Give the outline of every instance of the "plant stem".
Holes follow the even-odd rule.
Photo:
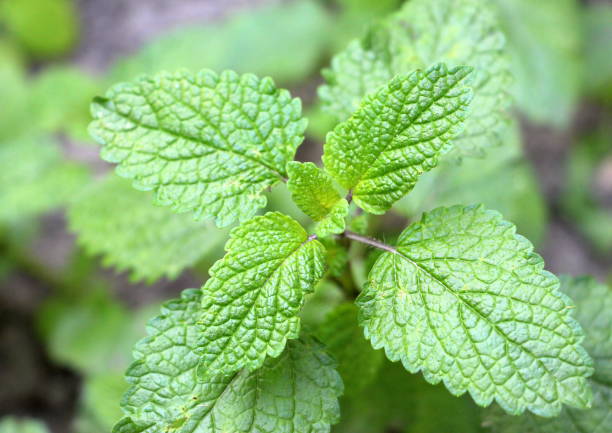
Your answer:
[[[372,238],[360,235],[351,231],[347,230],[341,235],[347,238],[376,248],[396,254],[399,252],[396,249],[382,242]]]

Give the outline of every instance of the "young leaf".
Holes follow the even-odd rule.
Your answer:
[[[276,357],[283,351],[287,340],[297,338],[299,334],[300,322],[298,315],[306,294],[312,292],[315,285],[324,273],[325,249],[320,242],[310,237],[300,225],[289,217],[279,213],[269,213],[263,216],[256,217],[232,230],[229,241],[226,245],[227,254],[210,269],[210,278],[203,287],[202,308],[202,338],[200,350],[202,375],[208,377],[221,373],[227,374],[246,368],[252,370],[261,366],[267,356]]]
[[[496,407],[486,411],[484,422],[493,432],[506,433],[604,433],[609,431],[612,411],[612,315],[612,289],[588,277],[572,278],[564,276],[561,280],[562,291],[572,297],[576,303],[576,317],[585,330],[584,345],[594,359],[595,372],[590,381],[593,392],[593,401],[592,408],[588,410],[579,410],[564,408],[558,418],[542,418],[529,414],[519,417],[513,417],[506,415]]]
[[[333,310],[319,327],[316,335],[325,345],[328,350],[338,362],[338,370],[343,380],[347,393],[354,393],[359,391],[369,384],[376,376],[383,359],[383,351],[373,351],[364,336],[362,330],[358,325],[358,311],[353,303],[343,303]]]
[[[286,165],[289,178],[287,186],[292,195],[293,200],[301,210],[318,223],[316,231],[318,235],[322,237],[332,234],[342,233],[345,228],[345,218],[348,213],[348,202],[340,196],[334,187],[331,177],[311,162],[301,163],[293,160]]]
[[[414,187],[420,175],[436,166],[442,149],[457,133],[466,116],[467,106],[471,99],[471,91],[463,83],[471,69],[466,67],[457,67],[449,70],[441,64],[432,67],[425,72],[416,71],[408,75],[398,75],[386,86],[365,98],[360,109],[345,122],[340,124],[328,135],[324,150],[323,160],[326,168],[342,186],[352,191],[352,198],[358,206],[371,213],[382,214]]]
[[[500,141],[500,135],[503,131],[509,103],[510,72],[505,56],[505,41],[491,6],[487,0],[412,0],[388,20],[373,28],[363,40],[351,43],[347,49],[332,60],[331,69],[324,71],[327,84],[320,88],[319,95],[328,110],[344,121],[359,105],[364,96],[387,82],[389,78],[399,73],[407,73],[419,68],[427,68],[438,62],[443,62],[451,66],[469,65],[474,68],[471,80],[475,100],[463,134],[459,133],[453,142],[459,151],[466,154],[480,154],[483,148]]]
[[[394,361],[400,360],[411,373],[422,371],[426,379],[434,384],[443,381],[452,394],[459,395],[468,390],[478,405],[489,405],[494,398],[509,413],[518,414],[527,409],[544,416],[557,416],[563,404],[581,408],[590,407],[591,393],[586,378],[592,374],[592,362],[580,344],[583,338],[580,326],[571,316],[570,300],[558,290],[559,279],[543,269],[543,262],[526,239],[516,234],[514,225],[502,220],[501,215],[478,206],[437,208],[405,230],[400,237],[397,246],[382,254],[371,270],[368,283],[357,300],[362,311],[361,322],[374,348],[384,347],[389,358]]]
[[[239,75],[230,71],[218,74],[205,70],[195,74],[184,71],[175,73],[162,73],[112,87],[104,98],[95,99],[92,109],[94,120],[90,127],[90,133],[102,146],[102,159],[119,164],[117,171],[120,176],[133,179],[136,189],[155,190],[158,203],[171,206],[176,212],[195,211],[196,218],[215,217],[218,226],[226,226],[237,220],[243,221],[253,216],[267,202],[261,192],[286,176],[285,164],[292,159],[298,146],[302,142],[306,121],[301,116],[301,103],[286,91],[277,89],[270,78],[261,79],[251,74]]]
[[[121,270],[127,269],[132,271],[131,279],[136,280],[144,279],[151,282],[165,276],[171,279],[176,277],[186,268],[194,264],[206,254],[214,250],[225,238],[226,233],[218,229],[211,223],[196,222],[188,215],[183,214],[177,215],[164,208],[152,205],[149,195],[133,190],[127,181],[116,176],[109,176],[104,180],[93,185],[85,190],[69,209],[68,215],[71,229],[78,234],[78,240],[90,254],[100,254],[104,256],[104,265],[114,266]]]
[[[124,397],[122,405],[127,417],[115,427],[114,432],[131,433],[139,432],[160,433],[171,431],[178,433],[223,433],[227,432],[296,433],[329,432],[329,425],[337,421],[339,414],[337,398],[342,393],[342,383],[332,361],[322,350],[322,346],[308,337],[289,342],[287,348],[279,358],[269,358],[259,370],[251,371],[244,370],[231,375],[217,376],[201,382],[197,376],[199,338],[200,328],[198,321],[201,291],[191,289],[184,291],[181,299],[168,302],[162,309],[162,314],[149,323],[149,335],[136,346],[135,354],[136,360],[128,370],[127,378],[131,385]]]

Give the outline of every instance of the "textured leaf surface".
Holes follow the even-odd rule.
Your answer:
[[[2,203],[0,210],[0,222],[15,222],[47,212],[63,204],[77,193],[88,180],[87,170],[82,166],[76,163],[63,160],[62,156],[56,143],[48,138],[35,136],[27,136],[0,143],[0,199]]]
[[[95,121],[90,125],[90,133],[102,146],[102,159],[119,164],[117,171],[122,177],[133,179],[136,189],[155,190],[157,201],[179,212],[194,210],[196,217],[215,217],[218,226],[226,226],[237,220],[246,220],[267,203],[261,192],[285,176],[285,164],[293,158],[298,145],[302,142],[306,121],[301,118],[301,105],[299,99],[292,99],[287,91],[277,89],[270,78],[261,79],[249,74],[240,76],[230,71],[218,74],[205,70],[195,74],[187,72],[161,73],[151,77],[143,77],[132,83],[119,84],[109,90],[104,98],[98,98],[91,107]]]
[[[333,310],[319,327],[316,335],[325,345],[328,350],[338,362],[338,370],[343,380],[347,393],[352,394],[359,391],[369,384],[376,376],[383,359],[383,351],[374,351],[363,335],[363,331],[358,325],[358,310],[353,303],[344,303]]]
[[[202,314],[201,372],[205,377],[220,373],[232,373],[245,367],[252,370],[262,365],[266,356],[277,357],[283,350],[288,339],[298,338],[300,325],[298,314],[303,304],[305,295],[311,292],[323,273],[325,264],[325,248],[320,242],[310,237],[300,225],[289,217],[278,213],[269,213],[263,216],[256,217],[232,230],[226,249],[228,253],[209,270],[210,278],[203,288]]]
[[[386,86],[366,97],[360,109],[345,122],[340,124],[328,135],[324,150],[323,160],[326,168],[342,186],[352,191],[352,197],[356,204],[369,212],[378,214],[383,213],[414,187],[420,174],[436,166],[442,149],[457,133],[466,115],[467,107],[471,99],[471,92],[463,83],[470,71],[469,67],[459,67],[448,70],[445,65],[436,65],[425,72],[416,71],[409,75],[398,75]]]
[[[369,282],[358,299],[366,334],[375,348],[383,347],[391,361],[400,360],[410,372],[422,371],[428,381],[436,383],[442,380],[452,393],[458,395],[468,391],[479,405],[489,405],[494,398],[508,413],[517,414],[527,409],[546,417],[558,414],[563,404],[583,408],[590,404],[591,396],[586,377],[592,374],[592,362],[581,345],[582,329],[571,316],[570,300],[558,290],[559,280],[543,269],[543,262],[526,239],[515,234],[515,226],[502,220],[499,214],[480,207],[453,206],[434,210],[402,232],[394,252],[385,252],[376,262],[369,275]]]
[[[343,232],[345,228],[344,218],[348,215],[348,202],[342,198],[333,185],[333,181],[329,175],[311,162],[303,163],[293,161],[288,163],[287,168],[289,179],[287,186],[291,192],[293,200],[303,212],[319,223],[316,230],[319,237]]]
[[[452,141],[463,154],[477,154],[490,145],[500,141],[510,100],[509,94],[510,72],[505,56],[505,42],[494,13],[487,0],[412,0],[388,20],[372,30],[361,42],[355,41],[333,59],[329,70],[323,72],[328,84],[321,87],[319,94],[327,109],[342,120],[348,117],[358,106],[364,96],[384,84],[395,74],[410,72],[418,68],[426,68],[438,62],[444,62],[450,67],[466,65],[474,68],[471,84],[474,90],[474,102],[464,130]]]
[[[260,369],[252,372],[245,370],[231,375],[214,377],[202,382],[197,376],[199,338],[200,328],[198,321],[201,291],[185,290],[181,299],[168,302],[162,309],[162,314],[149,323],[149,335],[136,346],[135,354],[136,360],[126,374],[131,387],[124,397],[123,406],[128,418],[119,422],[114,431],[125,433],[143,432],[208,433],[242,432],[273,433],[301,433],[328,432],[330,424],[336,422],[339,415],[337,397],[342,391],[342,384],[333,362],[323,351],[319,344],[308,338],[291,341],[280,358],[269,358]]]
[[[162,277],[175,278],[186,268],[194,264],[206,254],[214,250],[225,238],[226,233],[218,229],[211,223],[196,222],[190,215],[172,213],[169,209],[156,206],[152,203],[149,195],[133,190],[127,181],[113,175],[87,189],[68,211],[71,229],[78,234],[78,240],[90,254],[103,255],[105,265],[113,266],[120,270],[131,270],[134,281],[142,279],[153,281]]]
[[[590,381],[593,391],[593,401],[592,408],[588,410],[577,410],[565,407],[558,418],[543,418],[529,414],[519,417],[508,416],[496,407],[487,411],[484,423],[495,433],[608,433],[612,424],[612,315],[612,289],[588,277],[573,278],[564,276],[561,281],[562,290],[576,302],[576,317],[585,330],[586,335],[584,345],[594,360],[595,372]]]

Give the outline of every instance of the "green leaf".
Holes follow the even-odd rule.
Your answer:
[[[202,307],[203,311],[200,321],[202,328],[200,353],[202,375],[208,377],[220,373],[231,373],[246,367],[249,371],[260,367],[267,356],[276,357],[283,351],[287,340],[297,338],[299,334],[300,322],[298,314],[304,302],[304,296],[312,291],[324,272],[325,248],[320,242],[310,237],[300,225],[289,217],[279,213],[269,213],[263,216],[256,217],[232,230],[229,241],[226,245],[227,254],[210,269],[210,278],[203,287]]]
[[[495,8],[508,41],[508,49],[512,71],[515,81],[513,91],[518,108],[533,121],[559,127],[567,127],[579,95],[581,83],[581,64],[580,59],[583,49],[581,45],[579,5],[578,0],[540,0],[536,2],[529,0],[494,0],[489,3]]]
[[[131,319],[126,308],[110,296],[107,290],[96,288],[89,288],[90,290],[78,296],[56,296],[49,299],[42,305],[38,318],[38,323],[41,333],[45,339],[48,352],[52,359],[57,362],[88,374],[98,373],[108,371],[117,363],[120,369],[125,368],[129,359],[129,351],[120,354],[116,349],[121,344],[117,343],[125,336]],[[126,345],[121,347],[129,350],[130,346]],[[135,339],[128,342],[131,346]],[[127,357],[124,364],[123,355]]]
[[[420,175],[436,166],[443,147],[457,134],[466,115],[467,107],[471,99],[471,92],[463,83],[471,68],[459,67],[448,70],[442,63],[424,71],[416,71],[408,75],[398,75],[386,86],[365,98],[360,109],[345,122],[340,124],[328,135],[324,150],[323,160],[326,168],[342,186],[352,191],[352,198],[358,206],[371,213],[382,214],[414,187]]]
[[[0,200],[3,204],[0,208],[0,222],[17,222],[26,218],[38,216],[63,204],[71,198],[87,183],[89,176],[85,167],[76,163],[63,160],[61,153],[56,143],[49,138],[36,136],[25,136],[0,143]]]
[[[464,132],[459,134],[453,141],[458,151],[467,154],[480,154],[482,149],[499,142],[508,116],[510,78],[509,67],[505,57],[504,38],[492,9],[487,0],[412,0],[388,20],[373,28],[363,40],[351,43],[347,49],[332,60],[331,69],[323,73],[328,85],[321,87],[319,95],[328,109],[342,120],[348,117],[359,105],[364,96],[387,82],[389,78],[399,73],[407,73],[419,68],[427,68],[436,63],[443,62],[451,67],[466,65],[474,68],[471,85],[474,91],[474,100],[470,115],[466,120]]]
[[[67,52],[75,43],[78,32],[78,21],[77,12],[73,0],[4,0],[0,6],[0,19],[14,39],[28,52],[33,56],[40,58],[56,57]]]
[[[287,170],[289,177],[287,186],[292,195],[292,199],[303,212],[319,223],[315,232],[322,237],[332,234],[342,233],[345,228],[345,218],[348,214],[348,202],[342,198],[333,185],[333,181],[329,175],[311,162],[302,163],[295,161],[287,163]]]
[[[0,93],[2,96],[3,105],[11,108],[3,110],[0,116],[0,140],[4,140],[16,137],[29,127],[31,119],[27,111],[27,107],[29,95],[29,90],[27,86],[25,66],[16,49],[6,41],[0,39]]]
[[[239,75],[230,71],[218,74],[205,70],[195,74],[184,71],[171,74],[163,72],[151,77],[142,77],[134,82],[116,85],[108,91],[105,98],[98,98],[91,107],[95,121],[90,125],[90,134],[103,145],[102,159],[119,164],[117,171],[120,176],[133,179],[136,189],[155,190],[158,203],[171,206],[177,212],[194,211],[196,218],[215,217],[218,226],[226,226],[237,220],[243,221],[253,216],[257,210],[267,203],[262,191],[285,177],[285,164],[293,159],[298,145],[302,142],[306,121],[301,116],[301,103],[286,91],[277,89],[270,78],[261,79],[251,74]]]
[[[181,299],[167,302],[162,309],[162,314],[149,323],[149,335],[136,346],[135,354],[136,360],[126,374],[131,387],[123,398],[123,407],[129,419],[124,419],[115,427],[114,432],[130,433],[137,432],[160,433],[171,431],[176,433],[207,432],[216,433],[235,432],[304,433],[329,431],[329,425],[337,421],[339,414],[337,398],[342,391],[342,383],[332,361],[322,350],[322,346],[308,337],[289,342],[287,348],[279,358],[269,358],[260,369],[253,371],[243,370],[231,375],[212,377],[204,381],[198,380],[197,369],[200,359],[197,354],[201,329],[198,321],[201,291],[191,289],[184,291]]]
[[[571,218],[581,232],[595,248],[605,255],[612,253],[612,208],[606,205],[606,174],[612,164],[612,149],[610,145],[610,138],[612,131],[609,127],[604,127],[589,135],[573,146],[569,154],[566,178],[566,187],[561,197],[564,210]]]
[[[308,77],[319,65],[332,29],[329,15],[320,2],[312,0],[302,0],[291,2],[271,2],[253,7],[246,7],[226,19],[210,23],[184,27],[169,32],[154,40],[133,56],[121,61],[110,72],[113,81],[131,80],[143,74],[152,74],[162,70],[172,71],[183,67],[195,72],[203,68],[218,70],[231,69],[243,73],[252,73],[262,76],[270,76],[280,83],[296,83]]]
[[[601,3],[597,4],[588,5],[584,11],[582,22],[582,27],[584,34],[585,65],[584,67],[585,77],[583,81],[587,91],[591,97],[601,99],[608,102],[608,104],[612,103],[612,56],[609,55],[610,46],[612,46],[612,28],[609,24],[612,20],[612,4]]]
[[[389,81],[394,75],[387,61],[387,57],[376,51],[365,48],[362,42],[355,40],[350,43],[346,49],[332,58],[330,68],[321,72],[327,83],[319,87],[318,94],[324,109],[342,121],[348,119],[353,112],[358,109],[364,96],[376,90]]]
[[[358,325],[358,311],[353,303],[344,303],[333,310],[318,328],[316,335],[325,345],[328,350],[338,362],[338,370],[343,380],[347,394],[351,394],[359,391],[369,384],[376,376],[379,368],[384,357],[382,351],[374,351],[363,335],[363,331]]]
[[[468,390],[478,405],[489,405],[494,399],[509,413],[518,414],[527,409],[544,416],[556,416],[564,404],[581,408],[589,407],[592,395],[586,378],[592,374],[592,362],[581,344],[583,336],[579,325],[572,316],[570,300],[558,290],[559,280],[543,268],[543,262],[526,239],[515,234],[515,227],[502,219],[499,213],[485,210],[482,206],[437,208],[405,230],[398,240],[397,246],[382,254],[371,270],[368,283],[358,299],[366,335],[375,349],[383,347],[391,361],[400,360],[409,372],[421,371],[431,384],[443,381],[452,394],[461,395]]]
[[[21,419],[10,416],[3,418],[0,422],[0,433],[48,433],[49,431],[43,423],[39,421],[32,419],[26,419],[28,418]]]
[[[576,301],[576,317],[585,330],[586,336],[584,345],[594,359],[595,372],[590,381],[593,391],[593,401],[592,408],[588,410],[576,410],[565,407],[558,418],[543,418],[529,414],[519,417],[509,417],[497,408],[492,408],[485,413],[484,422],[493,432],[508,433],[604,433],[609,431],[612,414],[612,319],[610,313],[612,309],[612,289],[588,277],[571,278],[565,277],[561,279],[561,289]]]
[[[63,66],[54,66],[46,69],[36,77],[31,86],[31,93],[29,98],[30,110],[28,115],[32,117],[37,128],[50,132],[67,132],[76,140],[88,141],[87,126],[90,120],[89,107],[91,101],[100,89],[99,83],[92,77],[73,67]]]
[[[208,253],[213,253],[225,238],[226,233],[214,227],[212,223],[195,222],[189,215],[183,214],[177,215],[164,208],[152,205],[150,196],[134,190],[130,187],[129,182],[115,176],[111,176],[88,187],[70,207],[68,216],[71,230],[77,233],[79,242],[91,255],[103,255],[105,266],[113,266],[120,270],[131,270],[131,279],[135,281],[143,279],[152,282],[164,276],[171,279],[176,278],[184,269],[193,265]]]
[[[127,387],[123,375],[115,372],[105,373],[86,376],[83,386],[81,405],[82,405],[81,416],[81,423],[87,421],[91,424],[95,424],[100,426],[98,432],[102,431],[107,432],[111,431],[117,419],[121,417],[122,413],[119,402]],[[77,433],[82,433],[82,430],[75,428]]]

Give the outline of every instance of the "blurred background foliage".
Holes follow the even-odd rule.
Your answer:
[[[111,84],[164,69],[230,69],[270,76],[302,98],[309,123],[306,140],[298,152],[298,159],[318,161],[326,133],[336,121],[320,109],[316,94],[321,69],[329,64],[330,57],[367,31],[370,25],[402,5],[400,0],[191,1],[77,0],[1,0],[0,9],[0,297],[0,433],[107,432],[120,414],[118,402],[126,386],[121,376],[129,362],[132,344],[144,335],[146,319],[153,316],[161,301],[176,295],[184,288],[202,286],[209,265],[220,257],[226,234],[208,224],[196,224],[188,217],[150,206],[147,194],[135,192],[122,181],[108,177],[109,167],[100,161],[87,129],[90,101]],[[503,146],[491,149],[485,158],[447,161],[424,177],[417,186],[379,225],[368,228],[391,240],[405,224],[425,210],[445,204],[483,202],[517,224],[519,232],[533,241],[553,272],[575,274],[590,273],[602,280],[609,278],[612,249],[612,1],[545,0],[491,0],[507,37],[514,80],[515,115]],[[474,404],[467,398],[457,399],[372,352],[372,359],[353,361],[380,364],[380,368],[347,387],[351,392],[342,400],[343,420],[334,432],[404,431],[408,433],[449,431],[444,422],[459,420],[463,433],[481,430]],[[335,265],[303,311],[304,322],[315,329],[335,314],[343,296],[334,282],[362,281],[376,253],[366,255],[359,245],[347,252],[329,245]],[[164,250],[165,240],[146,232],[146,221],[163,221],[175,236],[190,238],[183,251]],[[269,192],[270,207],[288,213],[307,225],[282,185]],[[74,234],[95,238],[101,227],[113,227],[118,235],[96,250],[75,245]],[[332,347],[360,331],[349,324],[338,332],[318,335]],[[122,248],[133,252],[117,270],[112,252]],[[144,277],[163,262],[170,270],[159,280]],[[350,255],[354,259],[348,275],[339,271]],[[418,402],[405,398],[408,389],[420,393]],[[379,400],[386,411],[371,410]],[[146,253],[157,246],[160,255]]]

